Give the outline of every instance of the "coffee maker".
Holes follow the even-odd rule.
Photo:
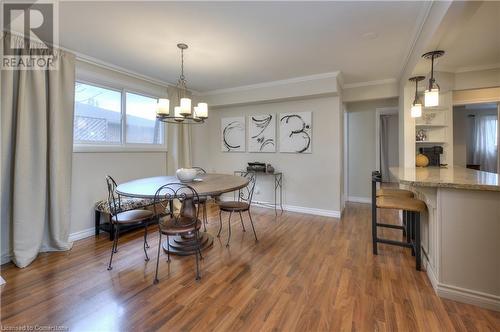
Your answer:
[[[420,148],[420,153],[428,157],[429,161],[429,166],[439,166],[441,165],[440,161],[440,157],[443,152],[443,147],[441,146],[435,146],[431,147],[426,147]]]

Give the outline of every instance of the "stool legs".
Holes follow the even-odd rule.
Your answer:
[[[372,203],[372,240],[373,250],[373,254],[376,255],[378,254],[377,241],[378,237],[377,236],[377,211],[376,202]]]
[[[414,239],[415,241],[415,214],[414,212],[410,212],[410,224],[409,228],[410,232],[410,239],[409,243],[411,243],[412,244],[411,251],[412,256],[415,256]]]
[[[416,268],[419,272],[421,269],[421,249],[420,228],[420,213],[415,213],[414,219],[415,229],[415,248],[416,264]]]

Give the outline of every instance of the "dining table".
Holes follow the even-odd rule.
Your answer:
[[[246,177],[226,174],[205,173],[197,175],[193,181],[187,183],[183,181],[182,184],[190,186],[195,190],[199,197],[217,197],[225,193],[232,192],[243,188],[247,186],[249,181]],[[157,191],[162,185],[181,183],[181,181],[175,176],[158,176],[154,177],[143,178],[125,182],[117,186],[116,190],[117,194],[127,197],[149,199],[154,199]],[[194,234],[185,234],[187,235],[170,236],[162,245],[164,251],[173,254],[185,256],[194,254],[196,246],[194,242],[196,240]],[[212,235],[207,232],[200,232],[199,239],[201,246],[201,250],[206,250],[212,246],[214,240]],[[183,199],[182,202],[183,205],[196,205],[193,198]],[[172,200],[170,200],[170,211],[172,211]],[[169,197],[174,200],[177,197]],[[185,210],[183,206],[180,211]]]

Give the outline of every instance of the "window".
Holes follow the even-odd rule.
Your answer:
[[[146,145],[161,147],[164,145],[164,126],[162,122],[156,120],[156,110],[157,98],[130,92],[124,90],[101,87],[86,83],[76,82],[75,87],[74,143],[80,146],[112,145],[118,147],[134,147]]]
[[[129,143],[156,144],[163,144],[163,132],[161,122],[156,120],[156,111],[157,99],[126,92],[126,142]]]
[[[75,85],[75,105],[74,128],[74,141],[77,143],[120,143],[121,139],[121,92],[113,90],[98,87],[77,82]]]

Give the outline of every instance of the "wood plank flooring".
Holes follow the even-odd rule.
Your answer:
[[[1,289],[1,328],[19,325],[55,325],[67,327],[71,331],[331,331],[500,331],[500,313],[442,299],[436,296],[425,273],[416,271],[409,249],[380,245],[379,256],[372,256],[371,249],[369,204],[349,204],[341,220],[337,219],[286,212],[275,220],[273,210],[255,208],[252,213],[260,241],[256,244],[246,216],[247,232],[243,232],[238,218],[233,218],[231,247],[226,249],[227,229],[226,218],[220,240],[216,238],[213,248],[205,252],[201,265],[202,279],[199,283],[194,280],[194,257],[174,257],[169,266],[162,251],[160,258],[160,284],[152,285],[158,239],[154,226],[150,228],[149,240],[151,261],[144,262],[141,231],[121,236],[112,271],[106,269],[111,246],[106,234],[77,241],[70,252],[43,254],[30,266],[21,270],[10,264],[2,266],[1,275],[8,282]],[[218,229],[218,212],[211,206],[208,232],[215,234]],[[398,230],[383,230],[386,237],[397,238],[401,236]],[[395,220],[395,213],[381,211],[384,220]]]

